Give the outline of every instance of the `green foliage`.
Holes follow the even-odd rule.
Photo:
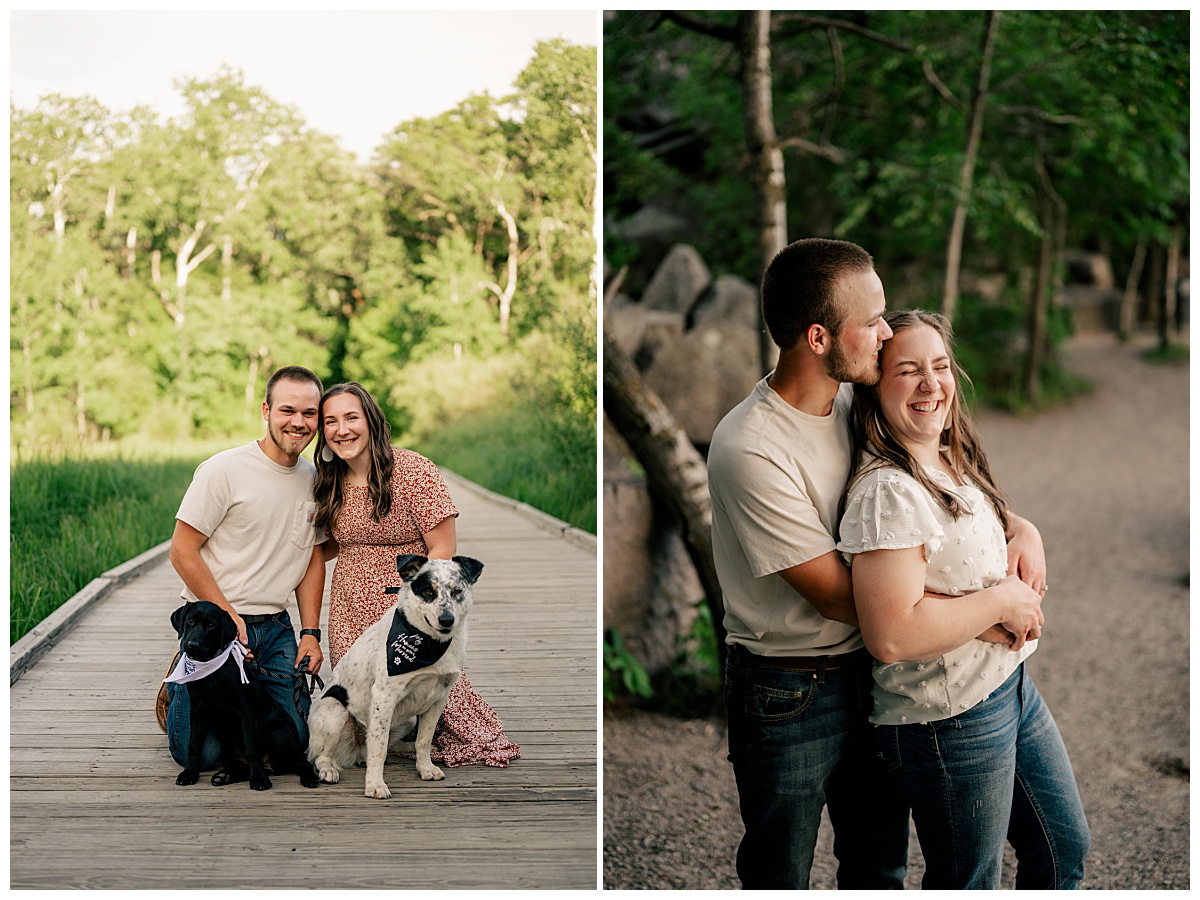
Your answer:
[[[596,534],[597,524],[594,376],[589,388],[591,413],[584,411],[572,412],[571,400],[559,391],[559,377],[535,376],[529,360],[538,356],[511,353],[482,362],[439,357],[406,368],[398,385],[399,396],[392,396],[389,402],[406,407],[405,430],[396,437],[447,468],[496,492],[527,503],[588,532]]]
[[[10,473],[10,641],[14,642],[95,577],[171,537],[178,505],[202,456],[163,458],[88,458],[75,454],[55,458],[41,453],[32,459],[17,459]]]
[[[260,405],[268,375],[284,364],[306,364],[328,383],[358,379],[379,397],[400,435],[442,426],[518,437],[502,490],[544,493],[519,483],[529,472],[554,471],[556,506],[595,529],[595,469],[578,449],[595,428],[595,293],[596,87],[595,49],[550,40],[539,44],[508,97],[471,96],[440,116],[401,123],[377,151],[374,166],[358,166],[336,143],[230,68],[176,84],[185,105],[180,117],[165,121],[145,109],[115,114],[89,98],[43,97],[34,109],[10,111],[10,414],[13,446],[29,448],[69,442],[87,447],[113,440],[177,440],[261,433]],[[446,378],[448,360],[462,362],[461,372],[489,373],[517,400],[475,406],[471,414],[490,414],[475,427],[460,422],[462,379]],[[505,328],[500,320],[500,297],[512,302]]]
[[[1090,381],[1065,369],[1054,353],[1047,354],[1041,367],[1039,396],[1031,398],[1023,393],[1021,381],[1025,367],[1024,332],[1025,313],[1019,295],[1009,294],[997,302],[989,303],[974,295],[965,295],[960,300],[959,316],[955,326],[955,352],[957,360],[971,378],[967,398],[973,405],[981,403],[1017,413],[1023,413],[1064,403],[1093,389]],[[1047,341],[1050,348],[1059,345],[1071,331],[1069,310],[1054,306],[1047,318]]]
[[[1069,246],[1110,253],[1116,271],[1126,271],[1139,238],[1166,244],[1171,225],[1186,222],[1189,193],[1189,19],[1186,11],[1004,11],[1000,18],[962,249],[962,274],[1000,278],[1010,292],[1003,304],[1015,318],[1015,330],[971,368],[998,397],[1016,392],[1016,337],[1024,330],[1044,218],[1041,199],[1049,189],[1065,207]],[[773,12],[771,54],[773,119],[785,152],[789,238],[824,236],[856,241],[872,252],[893,306],[937,307],[966,152],[969,114],[978,75],[986,11],[787,11]],[[640,263],[641,248],[622,240],[622,220],[646,204],[675,212],[691,223],[686,237],[715,273],[734,272],[755,283],[759,277],[751,162],[747,157],[739,79],[741,53],[735,41],[686,29],[663,12],[615,11],[605,18],[605,252],[612,267]],[[737,13],[708,11],[689,14],[733,37]],[[959,335],[986,349],[986,339],[963,310],[955,321]],[[1051,321],[1051,350],[1064,333]],[[624,288],[635,294],[644,286],[631,277]]]
[[[649,677],[641,663],[625,648],[618,631],[609,627],[605,632],[603,647],[603,694],[606,701],[614,700],[623,695],[637,698],[646,699],[653,697],[654,691]]]
[[[1143,358],[1151,364],[1162,365],[1185,364],[1190,360],[1190,350],[1187,344],[1170,343],[1165,347],[1157,345],[1143,353]]]

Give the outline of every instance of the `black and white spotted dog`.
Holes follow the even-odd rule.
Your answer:
[[[333,673],[332,683],[312,706],[308,724],[310,733],[308,755],[323,782],[337,783],[344,769],[366,760],[365,797],[387,800],[392,795],[383,778],[384,762],[391,742],[398,749],[415,749],[417,770],[423,781],[440,780],[445,776],[430,758],[433,735],[451,690],[465,664],[468,615],[472,605],[472,588],[483,568],[482,562],[461,555],[447,561],[408,554],[397,558],[397,568],[404,584],[389,590],[397,593],[395,606],[353,643]],[[404,737],[415,715],[418,721],[415,745],[395,745],[388,735]]]

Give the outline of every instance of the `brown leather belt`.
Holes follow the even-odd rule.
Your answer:
[[[749,661],[761,666],[783,670],[805,672],[832,671],[853,666],[860,666],[869,662],[869,655],[865,647],[848,653],[822,656],[764,656],[752,653],[741,645],[734,645],[744,653]]]

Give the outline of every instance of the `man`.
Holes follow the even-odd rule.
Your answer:
[[[807,888],[822,808],[827,805],[834,830],[839,889],[903,888],[908,846],[908,809],[887,785],[868,719],[871,708],[871,661],[858,631],[849,571],[835,549],[838,503],[850,473],[849,382],[877,383],[879,350],[892,333],[881,317],[886,307],[883,286],[865,249],[843,241],[811,239],[794,242],[775,256],[763,276],[762,303],[767,327],[781,354],[776,368],[716,427],[708,457],[715,562],[724,598],[729,647],[726,682],[730,750],[746,832],[736,857],[743,888]],[[1027,580],[1044,577],[1044,557],[1036,528],[1018,519],[1009,558]]]
[[[295,687],[299,663],[308,656],[307,672],[316,674],[323,663],[318,624],[326,575],[321,546],[326,536],[313,525],[316,508],[313,493],[315,466],[299,456],[316,434],[322,386],[320,379],[306,367],[290,366],[277,370],[268,381],[262,412],[268,434],[258,441],[219,453],[200,465],[179,509],[169,558],[185,584],[181,596],[185,601],[208,600],[229,611],[237,628],[237,639],[247,647],[266,687],[295,720],[303,745],[307,743],[307,695],[301,695],[303,714],[296,708]],[[168,683],[167,727],[171,754],[181,765],[186,764],[190,733],[190,708],[185,684]],[[215,768],[219,763],[218,743],[210,736],[203,753],[202,769]],[[301,636],[298,645],[286,607],[294,590],[301,621]]]

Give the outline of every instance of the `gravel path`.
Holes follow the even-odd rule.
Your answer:
[[[1045,636],[1028,666],[1058,722],[1073,763],[1094,840],[1083,887],[1091,889],[1185,889],[1190,886],[1189,741],[1189,378],[1187,365],[1151,366],[1139,357],[1147,341],[1124,347],[1108,336],[1075,338],[1065,350],[1068,367],[1094,380],[1095,391],[1068,407],[1025,419],[989,412],[979,416],[980,429],[997,477],[1018,510],[1042,531],[1049,562]],[[686,720],[615,706],[604,711],[604,887],[609,888],[712,889],[738,888],[733,859],[742,832],[721,716]],[[834,888],[831,832],[823,828],[810,886]],[[923,865],[914,837],[907,887],[919,888]],[[1014,886],[1010,849],[1003,887]]]

